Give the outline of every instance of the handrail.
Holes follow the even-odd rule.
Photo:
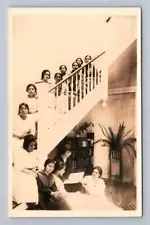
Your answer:
[[[63,83],[70,77],[75,74],[79,71],[81,70],[87,65],[91,63],[101,56],[106,53],[105,51],[103,52],[94,58],[95,59],[90,60],[90,61],[79,68],[72,73],[68,75],[62,80],[55,85],[53,85],[55,86],[48,91],[50,92],[56,88],[58,86]]]

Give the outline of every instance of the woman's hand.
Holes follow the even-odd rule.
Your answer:
[[[24,137],[30,134],[31,134],[30,131],[29,132],[25,132],[21,135],[19,139],[21,140],[25,138]]]
[[[50,194],[56,198],[59,198],[61,195],[62,194],[58,191],[54,192],[50,192],[52,193]]]

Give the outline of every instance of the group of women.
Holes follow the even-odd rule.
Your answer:
[[[15,115],[13,126],[13,159],[12,163],[13,175],[13,189],[12,187],[13,206],[14,210],[21,209],[29,209],[52,210],[70,209],[65,200],[65,196],[73,195],[65,190],[63,181],[69,177],[69,160],[71,153],[71,146],[68,145],[64,146],[64,150],[60,156],[58,156],[54,159],[46,159],[42,169],[39,164],[39,158],[37,142],[38,138],[38,122],[39,110],[44,111],[46,106],[50,111],[54,111],[56,108],[56,94],[54,89],[49,95],[49,90],[53,88],[54,83],[50,79],[51,74],[49,70],[43,70],[41,78],[41,81],[27,85],[26,89],[27,95],[23,102],[18,106],[18,115]],[[93,170],[92,176],[84,178],[82,182],[82,188],[81,192],[87,195],[99,196],[103,200],[105,195],[104,192],[105,186],[103,180],[101,179],[102,173],[102,169],[96,166]],[[60,73],[55,74],[55,83],[59,82],[66,73],[67,69],[63,64],[60,68]],[[72,72],[81,67],[83,62],[81,58],[77,58],[76,62],[74,62],[72,66],[73,68]],[[47,95],[50,105],[44,105],[42,97]],[[59,109],[59,113],[65,113],[65,108],[58,107]],[[85,56],[85,63],[88,63],[88,60],[92,60],[90,56]],[[41,103],[42,107],[38,107]]]
[[[116,209],[112,203],[108,201],[105,195],[105,186],[104,182],[101,178],[102,174],[102,169],[98,166],[94,168],[91,176],[85,176],[82,181],[80,180],[82,188],[76,193],[66,192],[64,185],[64,180],[68,178],[68,172],[67,170],[69,159],[71,155],[71,146],[65,146],[64,150],[60,156],[53,159],[46,159],[42,169],[38,167],[38,156],[37,143],[33,135],[29,135],[24,138],[23,145],[22,149],[16,151],[13,170],[13,201],[15,204],[14,210],[28,210],[32,209],[37,210],[69,210],[73,209],[67,201],[68,198],[75,202],[74,199],[78,200],[77,199],[80,194],[81,201],[77,201],[76,207],[84,210],[84,207],[88,207],[84,203],[85,200],[88,200],[88,196],[92,196],[95,200],[103,204],[98,205],[99,209]],[[84,200],[82,201],[82,195]],[[94,210],[94,204],[93,207]]]

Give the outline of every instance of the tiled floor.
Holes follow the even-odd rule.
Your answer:
[[[134,186],[125,184],[124,185],[118,184],[113,184],[107,183],[106,186],[106,192],[105,190],[106,195],[110,201],[111,201],[116,205],[120,207],[125,210],[136,210],[136,188]]]

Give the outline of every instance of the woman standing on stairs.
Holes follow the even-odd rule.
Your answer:
[[[67,101],[66,92],[67,88],[66,87],[66,83],[64,82],[59,85],[58,86],[55,90],[56,104],[56,109],[57,111],[60,115],[61,117],[61,114],[65,114],[67,110]],[[55,85],[56,84],[63,80],[63,76],[59,73],[56,73],[54,77],[55,81]]]
[[[48,108],[53,109],[55,108],[55,95],[54,90],[51,92],[49,92],[50,90],[54,85],[54,81],[52,81],[51,76],[51,75],[50,71],[46,69],[47,70],[43,70],[41,76],[41,81],[37,82],[34,83],[37,85],[38,89],[39,104],[40,110],[40,112],[42,107],[43,109],[43,111]]]
[[[55,86],[54,82],[51,77],[50,71],[46,69],[47,70],[43,70],[41,76],[41,81],[37,82],[36,83],[38,90],[38,107],[40,118],[42,122],[43,127],[45,127],[49,131],[57,120],[58,116],[58,114],[56,110],[56,103],[55,90],[54,88],[51,92],[50,90]]]

